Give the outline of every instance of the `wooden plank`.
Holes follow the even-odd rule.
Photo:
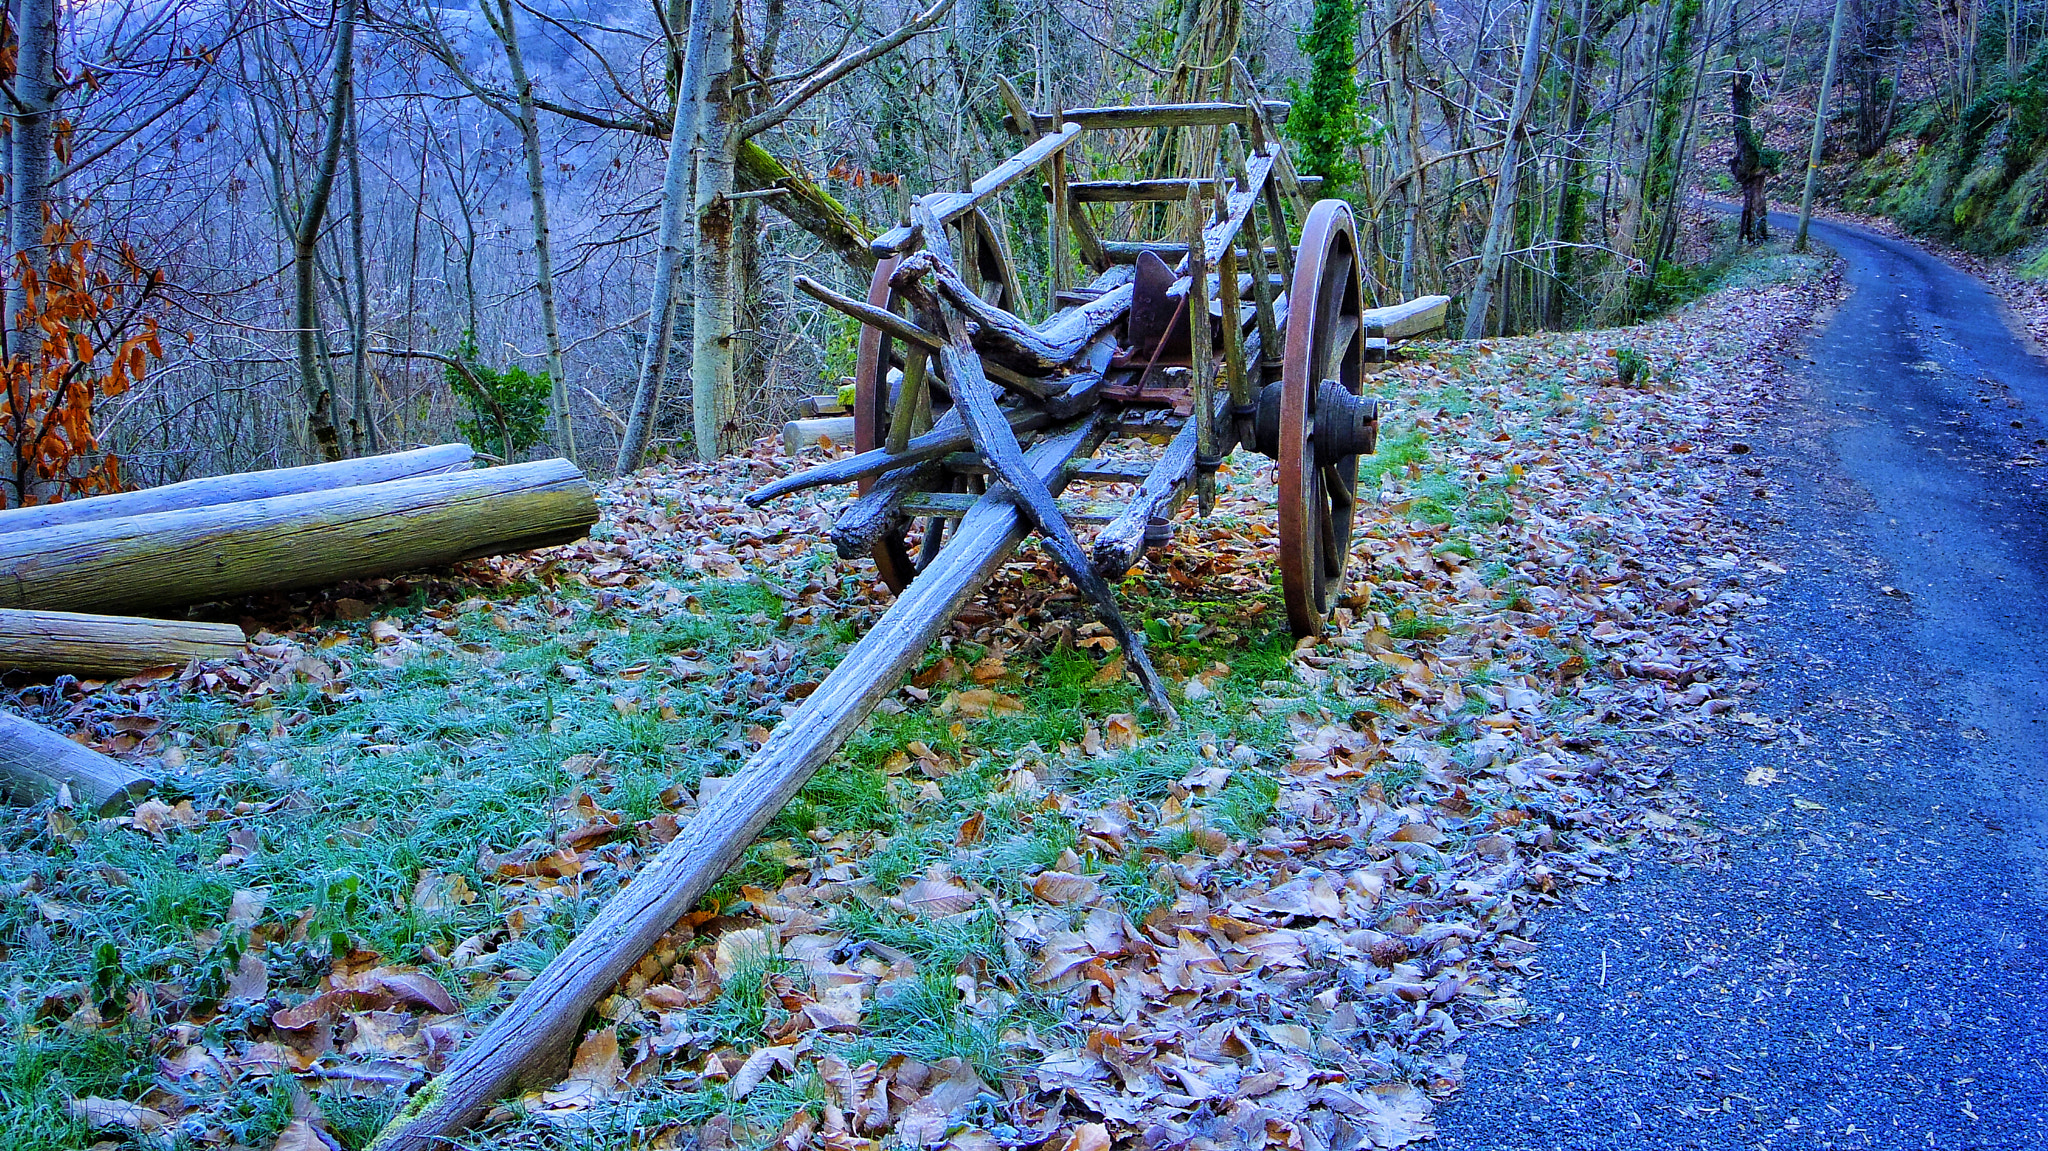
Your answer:
[[[1194,420],[1189,420],[1180,428],[1143,483],[1140,491],[1123,512],[1097,535],[1092,548],[1092,563],[1104,579],[1121,580],[1144,552],[1147,529],[1153,521],[1168,519],[1186,498],[1195,469],[1198,435]]]
[[[921,492],[904,498],[898,507],[902,514],[917,516],[935,515],[946,517],[958,517],[965,514],[980,497],[967,493]],[[1122,513],[1123,505],[1093,500],[1062,498],[1055,502],[1068,522],[1108,523]]]
[[[42,673],[63,673],[83,677],[118,677],[161,666],[183,666],[192,660],[230,659],[247,648],[241,627],[231,624],[0,608],[0,668]]]
[[[112,814],[153,787],[155,780],[140,768],[97,752],[9,712],[0,711],[0,783],[14,802],[33,802],[53,798],[66,789],[74,800],[100,816]]]
[[[447,444],[376,456],[290,468],[232,474],[59,503],[0,510],[0,532],[24,530],[361,485],[438,474],[469,468],[474,451],[467,444]]]
[[[1067,286],[1069,223],[1072,206],[1066,193],[1066,168],[1064,152],[1054,155],[1047,166],[1047,178],[1051,202],[1050,251],[1048,274],[1048,314],[1057,312],[1060,306],[1059,294]]]
[[[1069,122],[1060,126],[1059,131],[1036,140],[987,174],[975,180],[970,191],[935,194],[921,198],[940,222],[949,223],[976,207],[994,198],[996,194],[1030,173],[1061,152],[1079,136],[1082,126]],[[897,226],[876,239],[870,248],[879,259],[897,255],[912,248],[919,239],[919,228],[914,219],[911,223]]]
[[[1196,103],[1092,107],[1064,110],[1057,123],[1072,123],[1089,130],[1206,126],[1245,122],[1247,118],[1246,106],[1238,103],[1200,102]],[[1283,101],[1266,101],[1263,106],[1270,121],[1284,120],[1291,105]],[[1032,112],[1032,127],[1041,132],[1050,131],[1057,121],[1052,113]],[[1005,117],[1004,125],[1013,132],[1019,132],[1019,125],[1013,113]]]
[[[1068,186],[1075,203],[1164,202],[1176,202],[1184,198],[1187,181],[1170,179],[1128,181],[1074,181]],[[1309,176],[1300,178],[1304,189],[1320,189],[1322,177]],[[1215,181],[1210,179],[1199,180],[1204,195],[1209,195]]]
[[[0,607],[120,612],[367,578],[580,539],[599,516],[590,485],[573,463],[557,459],[344,488],[0,534]]]
[[[1443,327],[1450,296],[1431,295],[1383,308],[1366,310],[1361,317],[1370,335],[1376,328],[1379,334],[1390,340],[1408,338]]]
[[[1216,450],[1214,422],[1212,333],[1209,317],[1209,271],[1233,246],[1234,234],[1221,236],[1216,255],[1212,257],[1208,250],[1203,197],[1197,184],[1190,180],[1186,192],[1189,239],[1187,309],[1190,320],[1190,363],[1192,378],[1193,414],[1198,458]],[[1206,516],[1213,505],[1213,474],[1197,475],[1199,509]],[[1226,326],[1235,327],[1239,321],[1234,309],[1225,319]],[[1227,217],[1220,211],[1212,227],[1227,224]],[[1243,198],[1248,210],[1255,197],[1248,188]]]
[[[1066,476],[1069,482],[1098,483],[1133,483],[1143,481],[1151,472],[1155,463],[1150,460],[1093,458],[1072,461],[1067,465]],[[941,462],[949,471],[966,474],[986,474],[988,469],[979,456],[969,452],[958,452],[946,456]]]
[[[933,431],[911,439],[902,453],[896,453],[880,448],[835,460],[772,482],[742,497],[749,505],[758,506],[782,495],[814,487],[853,482],[862,478],[944,456],[968,448],[972,442],[963,426],[951,421],[943,421]],[[1045,427],[1054,417],[1035,409],[1020,409],[1009,412],[1012,429],[1019,434]]]
[[[1140,253],[1149,251],[1159,256],[1171,266],[1176,265],[1185,258],[1188,248],[1187,243],[1171,241],[1104,241],[1105,256],[1115,265],[1124,266],[1134,264]],[[1271,246],[1260,249],[1262,256],[1269,264],[1277,258],[1278,252]],[[1284,292],[1286,280],[1276,277],[1271,282],[1279,285]],[[1237,249],[1242,256],[1248,250],[1241,246]]]
[[[774,816],[883,699],[897,691],[903,676],[950,625],[959,607],[983,588],[1027,533],[1027,519],[1005,493],[980,497],[948,544],[816,689],[711,800],[664,846],[484,1031],[457,1052],[446,1070],[416,1096],[374,1143],[379,1151],[445,1151],[454,1136],[521,1080],[532,1082],[563,1066],[586,1014],[727,870]],[[1059,483],[1067,459],[1094,451],[1109,423],[1093,413],[1044,440],[1027,454],[1028,465],[1048,483]]]

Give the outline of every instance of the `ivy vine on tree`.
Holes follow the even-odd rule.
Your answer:
[[[1355,182],[1362,173],[1354,151],[1366,138],[1359,121],[1359,92],[1353,63],[1358,26],[1354,0],[1315,0],[1309,29],[1298,37],[1298,45],[1311,64],[1306,88],[1294,79],[1287,82],[1292,105],[1284,130],[1295,146],[1302,170],[1326,178],[1331,193]]]

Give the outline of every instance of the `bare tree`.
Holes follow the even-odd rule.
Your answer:
[[[320,321],[316,259],[321,232],[339,166],[353,82],[353,53],[359,0],[337,0],[333,72],[323,141],[312,184],[301,206],[293,236],[294,300],[293,316],[300,380],[309,418],[309,429],[323,457],[332,461],[343,457],[335,419],[331,377],[320,357]]]
[[[1549,0],[1531,0],[1520,67],[1508,120],[1491,214],[1476,277],[1467,297],[1465,339],[1477,339],[1485,334],[1493,290],[1499,274],[1515,208],[1520,169],[1522,139],[1543,61],[1542,34]]]

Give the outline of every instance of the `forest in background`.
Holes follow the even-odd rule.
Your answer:
[[[1287,131],[1301,166],[1357,208],[1379,302],[1439,291],[1458,297],[1467,335],[1623,322],[1686,297],[1696,276],[1677,260],[1687,192],[1768,183],[1781,206],[1797,189],[1836,5],[1823,0],[1367,0],[1114,0],[1027,8],[996,0],[920,3],[520,3],[60,3],[13,0],[0,46],[8,147],[5,435],[13,448],[0,491],[5,504],[462,438],[499,457],[565,454],[598,473],[639,464],[647,450],[711,454],[757,434],[849,368],[854,328],[791,289],[798,273],[862,295],[870,267],[864,239],[896,221],[902,194],[952,186],[1017,150],[997,82],[1009,79],[1033,109],[1218,98],[1235,55],[1269,97],[1293,100]],[[1824,193],[1987,250],[2023,247],[2044,214],[2043,11],[2018,0],[1845,0]],[[1028,297],[1042,299],[1052,253],[1043,191],[1028,184],[997,207]],[[1085,158],[1096,175],[1134,179],[1176,172],[1170,132]]]

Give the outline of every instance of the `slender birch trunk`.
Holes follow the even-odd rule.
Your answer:
[[[1506,243],[1511,231],[1519,178],[1521,143],[1542,62],[1542,34],[1549,0],[1532,0],[1520,68],[1512,104],[1490,221],[1485,235],[1478,274],[1467,298],[1465,339],[1478,339],[1485,334],[1493,290],[1501,269]]]
[[[15,7],[17,34],[17,70],[13,84],[10,146],[12,165],[9,213],[10,241],[13,252],[27,255],[34,267],[42,267],[43,232],[50,212],[56,91],[55,68],[57,10],[55,0],[17,0]],[[10,289],[9,313],[17,318],[25,312],[25,295],[17,278]]]
[[[1847,0],[1836,0],[1833,22],[1820,91],[1817,100],[1813,133],[1805,178],[1795,246],[1796,251],[1805,252],[1808,246],[1808,228],[1824,145],[1828,99],[1836,67]]]
[[[682,71],[676,94],[663,187],[659,248],[650,299],[646,340],[633,406],[615,465],[621,475],[640,468],[661,398],[675,318],[675,287],[684,238],[684,213],[691,184],[691,162],[698,134],[698,125],[711,80],[705,64],[710,49],[712,9],[725,6],[717,0],[691,4]]]
[[[716,461],[730,437],[733,395],[732,333],[734,329],[732,275],[733,208],[731,203],[738,138],[731,94],[734,10],[731,0],[696,0],[692,14],[695,27],[696,9],[707,10],[708,36],[704,66],[708,83],[698,122],[699,146],[695,208],[697,227],[693,266],[692,390],[694,438],[699,461]]]

